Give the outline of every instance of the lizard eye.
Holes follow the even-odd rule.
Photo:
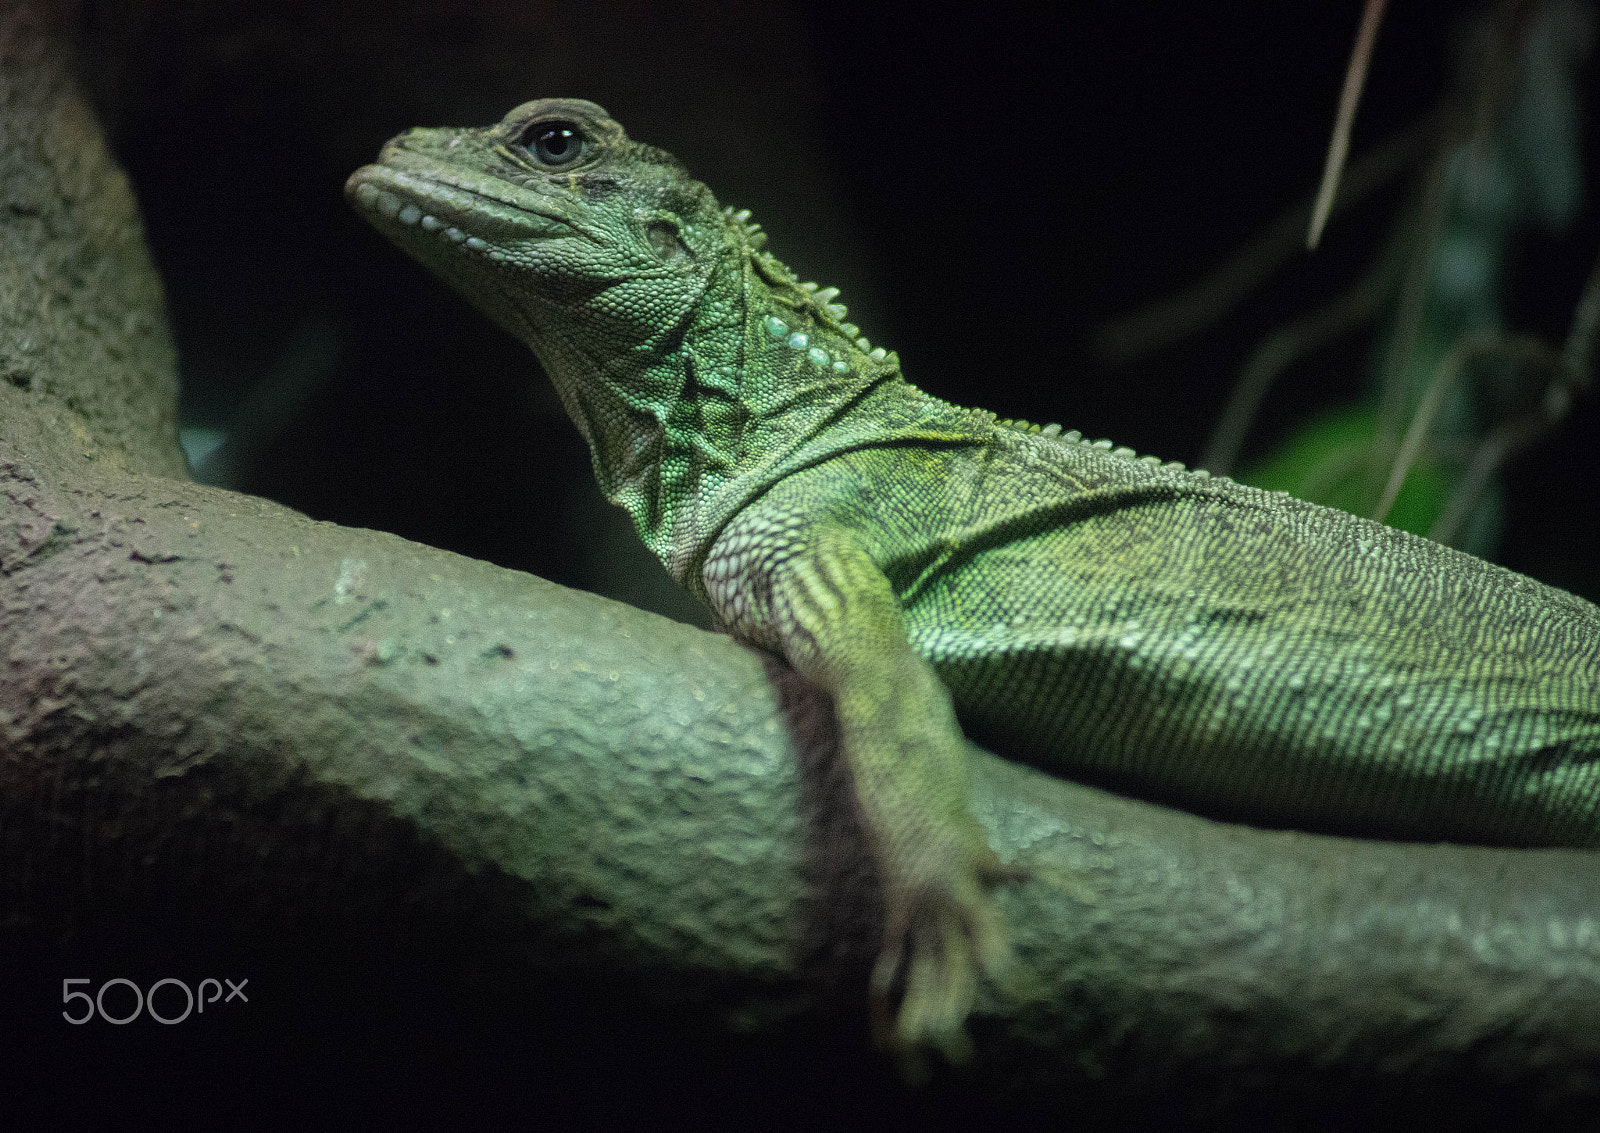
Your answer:
[[[541,166],[554,169],[565,168],[578,162],[584,153],[586,139],[576,126],[567,122],[547,122],[536,123],[527,129],[522,137],[523,144]]]

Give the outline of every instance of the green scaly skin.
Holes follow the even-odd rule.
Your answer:
[[[844,751],[886,888],[886,936],[871,988],[882,1040],[905,1051],[928,1044],[960,1058],[977,975],[999,976],[1009,958],[991,887],[1020,872],[998,862],[968,807],[963,734],[1109,787],[1231,819],[1350,834],[1521,845],[1600,845],[1600,610],[1577,598],[1423,539],[1342,513],[1059,433],[948,405],[904,382],[895,355],[871,349],[840,307],[762,250],[763,237],[662,151],[630,140],[599,106],[572,99],[520,105],[492,128],[409,130],[350,178],[346,191],[364,215],[534,349],[587,441],[603,492],[632,515],[640,536],[732,635],[778,654],[834,697]]]

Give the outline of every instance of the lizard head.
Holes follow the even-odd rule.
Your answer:
[[[363,215],[400,246],[453,284],[486,313],[561,369],[559,355],[575,351],[614,356],[648,349],[683,323],[701,296],[727,242],[730,225],[711,193],[666,152],[631,140],[601,107],[581,99],[542,99],[519,105],[494,126],[479,128],[418,128],[399,135],[384,145],[377,163],[358,169],[347,181],[345,193]]]
[[[897,360],[860,338],[833,289],[804,283],[763,249],[765,238],[746,211],[722,210],[711,192],[667,152],[628,138],[621,126],[593,102],[545,98],[519,105],[492,127],[411,129],[385,144],[377,162],[353,172],[345,185],[348,198],[382,232],[457,288],[493,319],[533,348],[592,452],[596,474],[607,497],[630,511],[645,542],[660,552],[672,546],[673,507],[744,461],[785,449],[786,439],[746,443],[752,428],[807,437],[861,386],[897,369]]]

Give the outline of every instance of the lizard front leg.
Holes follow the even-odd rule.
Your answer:
[[[885,940],[870,981],[874,1023],[880,1045],[907,1055],[931,1045],[955,1062],[966,1058],[968,1043],[963,1024],[972,1004],[978,972],[997,979],[1011,958],[990,888],[1020,873],[1000,864],[969,808],[965,744],[944,685],[908,642],[905,623],[889,581],[848,529],[820,524],[799,528],[770,515],[729,530],[714,548],[703,573],[707,591],[725,625],[735,634],[780,652],[797,671],[833,696],[841,746],[886,890]],[[904,982],[897,1011],[893,992]]]

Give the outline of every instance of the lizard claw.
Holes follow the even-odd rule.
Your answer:
[[[969,1061],[973,1047],[963,1024],[973,1005],[979,973],[1000,981],[1012,960],[1000,917],[988,891],[995,883],[1025,877],[1024,871],[1002,865],[985,849],[979,860],[953,877],[900,888],[891,885],[885,945],[871,973],[870,992],[874,1034],[879,1047],[898,1054],[908,1078],[921,1081],[928,1073],[920,1052],[932,1047],[953,1065]]]

